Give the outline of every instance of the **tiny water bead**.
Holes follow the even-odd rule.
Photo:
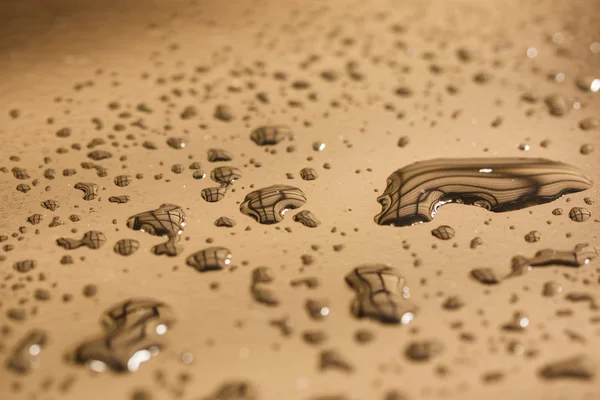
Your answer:
[[[592,144],[586,143],[587,144],[583,144],[580,148],[580,153],[583,155],[588,155],[593,153],[595,148]]]
[[[571,107],[566,99],[563,95],[557,94],[553,94],[546,97],[544,101],[548,109],[548,111],[552,116],[561,117],[567,114]]]
[[[52,211],[54,211],[61,206],[59,204],[57,201],[49,199],[42,202],[41,205],[43,208]]]
[[[13,176],[17,179],[22,180],[26,180],[31,178],[30,177],[26,170],[21,168],[15,167],[11,170],[13,174]]]
[[[354,367],[338,350],[332,349],[321,351],[319,355],[319,368],[321,371],[334,370],[345,373],[350,373],[354,371]]]
[[[563,289],[561,285],[554,281],[550,281],[543,284],[542,295],[545,297],[552,297],[559,294],[563,291]]]
[[[487,268],[475,268],[470,271],[471,277],[483,284],[490,285],[494,285],[500,282],[495,272],[491,269]]]
[[[230,265],[232,257],[231,251],[224,247],[210,247],[191,254],[186,260],[187,264],[200,272],[214,271],[223,269]]]
[[[206,173],[203,171],[199,169],[194,171],[192,176],[193,176],[194,179],[203,179],[206,177]]]
[[[428,361],[433,358],[441,354],[444,350],[444,345],[438,340],[429,340],[415,341],[408,344],[404,352],[405,356],[411,361],[422,362]]]
[[[110,203],[123,204],[127,203],[131,200],[130,196],[126,195],[121,195],[117,196],[111,196],[107,199]]]
[[[25,193],[29,192],[31,189],[31,187],[29,185],[25,184],[19,184],[18,186],[17,184],[16,190],[20,192]]]
[[[214,113],[214,118],[221,121],[226,122],[230,122],[234,120],[235,116],[231,107],[225,104],[221,104],[216,106]]]
[[[235,226],[236,224],[236,222],[232,219],[224,216],[217,219],[214,224],[218,227],[224,227],[231,228]]]
[[[330,309],[328,305],[328,301],[323,299],[307,299],[305,303],[305,308],[308,314],[312,319],[317,320],[322,320],[326,318],[330,313]]]
[[[37,262],[34,260],[21,260],[23,261],[18,261],[13,264],[13,270],[14,270],[20,273],[26,273],[32,270],[37,267]]]
[[[580,121],[579,126],[582,130],[586,131],[590,131],[598,129],[600,126],[600,119],[593,117],[587,117],[589,118],[585,118]]]
[[[132,180],[132,177],[128,175],[120,175],[114,178],[114,184],[119,187],[125,187],[129,186]]]
[[[308,168],[303,168],[300,172],[300,176],[303,180],[310,181],[315,180],[318,178],[318,174],[315,169],[306,167]]]
[[[172,137],[168,139],[167,140],[167,145],[172,148],[178,150],[182,149],[186,147],[186,142],[184,138],[178,137]]]
[[[207,154],[207,158],[209,162],[222,162],[231,161],[233,157],[230,154],[230,153],[223,149],[215,148],[211,148],[213,149],[209,149]]]
[[[400,137],[397,143],[398,147],[404,148],[405,147],[410,143],[410,140],[408,136],[403,136],[401,137]]]
[[[534,243],[539,241],[541,238],[541,233],[537,231],[531,231],[524,236],[526,242],[530,243]]]
[[[587,243],[581,243],[575,246],[573,250],[565,250],[545,249],[537,251],[534,256],[529,258],[519,255],[513,257],[511,261],[511,271],[502,278],[491,268],[475,268],[470,271],[470,276],[477,281],[486,285],[494,285],[499,284],[502,280],[521,276],[533,270],[533,268],[540,267],[556,266],[579,267],[588,264],[600,254],[600,250],[596,247]]]
[[[326,148],[326,144],[322,142],[313,142],[312,147],[314,151],[322,151]]]
[[[96,161],[104,160],[112,157],[112,155],[110,152],[102,150],[95,150],[89,153],[88,152],[88,157],[93,160]]]

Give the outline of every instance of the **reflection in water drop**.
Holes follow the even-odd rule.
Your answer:
[[[228,381],[219,386],[212,394],[202,398],[202,400],[258,400],[258,393],[254,385],[249,382],[232,380],[233,381]]]
[[[210,247],[191,254],[186,260],[186,263],[200,272],[219,270],[227,267],[231,262],[232,255],[230,250],[224,247]]]
[[[600,127],[600,119],[598,119],[593,117],[589,117],[582,120],[581,120],[579,125],[581,129],[585,131],[589,131],[594,130]]]
[[[139,249],[140,245],[138,241],[133,239],[120,239],[114,246],[114,251],[119,254],[124,256],[128,256],[134,253]]]
[[[544,100],[550,114],[554,116],[561,117],[568,113],[570,109],[568,102],[565,97],[559,94],[554,94],[547,96]]]
[[[409,300],[409,290],[403,277],[393,268],[379,264],[359,266],[346,276],[346,283],[357,293],[351,308],[353,316],[360,318],[364,317],[378,320],[383,323],[398,324],[408,324],[414,317],[417,308]]]
[[[300,172],[300,176],[303,180],[312,181],[310,180],[315,180],[318,178],[318,174],[315,169],[307,167],[303,168]]]
[[[562,286],[558,283],[554,281],[548,281],[543,285],[542,294],[545,297],[551,297],[561,293],[563,290]]]
[[[441,354],[444,349],[444,345],[440,341],[435,339],[429,340],[412,341],[407,345],[404,353],[407,358],[412,361],[420,361],[418,362],[428,361],[432,358]]]
[[[330,309],[327,300],[323,299],[307,299],[305,303],[305,308],[308,314],[312,319],[317,320],[322,320],[326,318],[330,313]]]
[[[226,185],[231,184],[235,181],[241,178],[241,172],[238,168],[226,166],[223,166],[215,168],[211,171],[211,179],[216,182]]]
[[[406,226],[431,221],[442,205],[451,203],[475,205],[494,212],[509,211],[552,201],[565,194],[589,189],[592,185],[591,179],[579,170],[566,164],[542,159],[510,158],[487,159],[483,158],[473,159],[439,159],[414,163],[396,171],[388,177],[387,186],[384,192],[377,200],[382,206],[382,210],[375,218],[375,222],[381,225]]]
[[[306,203],[306,198],[303,192],[298,188],[285,185],[274,185],[256,190],[247,194],[243,202],[240,207],[240,211],[244,214],[250,216],[262,224],[274,224],[282,221],[284,213],[289,210],[298,208],[302,206]]]
[[[19,184],[18,186],[17,184],[16,190],[20,192],[25,193],[29,192],[31,189],[31,187],[29,185],[25,184]]]
[[[214,187],[206,188],[202,190],[201,195],[202,199],[209,203],[218,202],[222,200],[227,192],[229,185],[223,184],[218,187]]]
[[[87,247],[91,249],[99,249],[107,241],[106,236],[102,232],[96,231],[87,231],[83,236],[81,240],[72,239],[68,238],[60,238],[55,241],[60,246],[68,250],[76,249],[82,246]]]
[[[511,320],[502,326],[503,329],[509,331],[517,331],[521,332],[525,330],[529,326],[530,322],[528,317],[522,312],[516,311],[513,315]]]
[[[79,182],[73,187],[76,189],[82,190],[84,192],[83,199],[87,201],[94,200],[98,194],[98,189],[99,189],[98,185],[97,185],[93,183],[87,183]]]
[[[226,227],[230,228],[235,226],[236,224],[236,222],[232,219],[225,216],[222,216],[215,221],[215,226],[220,227]]]
[[[476,268],[472,269],[470,273],[471,277],[483,284],[491,285],[499,283],[499,280],[493,270],[486,268]]]
[[[167,145],[172,148],[178,150],[182,149],[186,147],[186,143],[184,138],[178,137],[172,137],[168,139],[167,140]]]
[[[42,207],[51,211],[55,211],[59,206],[59,204],[57,201],[49,199],[42,202],[41,205]]]
[[[541,238],[541,233],[538,231],[531,231],[524,236],[525,241],[529,243],[533,243],[538,242]]]
[[[338,350],[331,349],[322,351],[319,356],[319,369],[322,371],[332,370],[336,370],[341,372],[350,373],[354,371],[354,368]]]
[[[586,355],[577,356],[552,362],[547,364],[541,368],[539,373],[542,378],[552,380],[569,378],[574,379],[589,380],[593,379],[596,373],[597,366],[593,360]]]
[[[132,177],[128,175],[120,175],[114,178],[114,184],[119,187],[128,187],[132,180]]]
[[[230,161],[232,160],[232,157],[226,150],[215,148],[208,150],[207,157],[209,162],[213,162]]]
[[[154,236],[159,236],[168,238],[167,242],[157,245],[152,248],[153,253],[158,255],[165,254],[169,256],[177,256],[183,249],[179,243],[180,237],[185,225],[186,216],[182,208],[176,205],[164,203],[157,209],[140,213],[129,217],[126,224],[128,228],[142,231]]]
[[[98,161],[113,157],[112,156],[110,152],[102,150],[95,150],[89,153],[88,152],[88,157],[93,160]]]
[[[288,127],[280,125],[270,125],[266,126],[262,126],[256,129],[251,133],[250,137],[253,142],[260,146],[274,145],[280,142],[284,139],[292,137],[292,132]]]
[[[584,222],[590,218],[591,216],[591,212],[585,208],[581,207],[573,207],[569,212],[569,217],[572,221],[579,222]]]
[[[17,179],[23,180],[30,179],[30,177],[25,169],[16,167],[15,167],[11,170],[12,172],[14,177]]]
[[[163,303],[149,299],[130,299],[115,305],[104,312],[101,321],[104,332],[100,337],[83,343],[76,348],[73,355],[74,361],[78,364],[86,365],[91,369],[97,372],[102,372],[108,368],[115,372],[135,372],[141,364],[157,354],[164,345],[163,336],[175,322],[175,318],[170,308]]]
[[[43,216],[40,214],[35,213],[37,214],[33,214],[28,217],[27,220],[31,225],[36,225],[40,223],[43,219]]]
[[[119,204],[124,204],[129,202],[130,201],[130,197],[126,195],[122,195],[118,196],[110,196],[108,200],[109,202]]]
[[[302,224],[307,227],[312,228],[318,227],[321,223],[311,211],[307,210],[304,210],[297,213],[297,214],[293,216],[293,220]]]
[[[594,246],[584,243],[574,246],[576,247],[571,251],[562,251],[551,249],[544,249],[537,252],[532,258],[528,258],[521,256],[515,256],[512,260],[512,271],[509,276],[510,277],[523,275],[534,267],[540,267],[558,265],[576,267],[588,264],[592,260],[600,254],[600,250]]]
[[[195,179],[203,179],[206,177],[206,173],[202,170],[198,169],[193,172],[192,177]]]
[[[442,225],[430,231],[432,232],[430,233],[435,237],[441,240],[448,240],[452,239],[455,235],[455,230],[451,227],[446,225]]]
[[[21,374],[26,374],[39,367],[40,363],[39,358],[41,352],[46,345],[47,341],[47,334],[41,330],[35,329],[27,332],[19,342],[15,346],[11,354],[6,361],[6,366],[14,372]]]
[[[24,260],[22,261],[18,261],[13,264],[13,269],[18,272],[22,273],[26,273],[32,270],[37,267],[37,262],[34,260]]]
[[[255,301],[270,306],[275,306],[279,304],[279,300],[275,294],[265,285],[274,281],[274,276],[273,271],[267,267],[257,267],[252,272],[252,276],[251,293]]]

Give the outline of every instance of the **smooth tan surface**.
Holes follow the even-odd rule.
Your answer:
[[[42,328],[50,337],[39,368],[24,378],[0,367],[0,399],[130,399],[134,389],[145,389],[156,399],[199,399],[210,394],[224,381],[243,378],[255,385],[261,399],[306,399],[321,395],[344,395],[350,399],[382,399],[389,389],[399,389],[410,399],[469,398],[597,399],[600,395],[600,376],[589,381],[540,379],[537,371],[548,362],[587,353],[600,370],[599,314],[585,303],[567,302],[563,294],[573,292],[599,293],[599,259],[576,270],[565,267],[536,268],[528,274],[488,288],[469,278],[471,268],[487,267],[508,275],[513,255],[531,256],[540,249],[571,250],[578,242],[599,245],[600,129],[582,132],[578,122],[587,117],[600,118],[600,93],[582,92],[575,84],[577,77],[600,75],[600,54],[589,51],[593,42],[599,42],[600,2],[592,0],[573,5],[543,0],[527,6],[515,1],[374,1],[367,2],[267,1],[208,2],[168,1],[4,1],[0,8],[0,166],[9,170],[0,174],[0,234],[8,234],[13,251],[0,250],[0,325],[9,326],[12,333],[0,336],[2,363],[28,328]],[[408,228],[382,227],[372,220],[381,209],[376,200],[391,172],[413,162],[442,157],[521,157],[541,157],[568,163],[585,171],[596,183],[592,189],[564,197],[552,203],[497,215],[474,207],[446,204],[432,222]],[[132,374],[93,373],[64,359],[80,342],[101,333],[100,313],[123,299],[147,296],[168,303],[179,320],[166,336],[166,349]],[[385,263],[397,268],[405,277],[418,313],[408,326],[384,326],[374,321],[354,319],[349,308],[354,295],[343,279],[352,268],[365,263]],[[239,205],[250,190],[276,184],[299,186],[308,199],[302,210],[311,210],[323,224],[313,230],[293,221],[291,210],[280,224],[265,226],[240,213]],[[149,249],[163,239],[126,228],[127,217],[156,208],[163,203],[179,204],[187,214],[182,254],[175,258],[153,255]],[[202,189],[217,185],[209,179],[195,180],[187,166],[197,160],[208,175],[215,164],[208,163],[205,153],[214,146],[228,150],[243,176],[220,203],[206,203],[200,196]],[[186,256],[211,245],[230,248],[235,269],[200,273],[185,264]],[[276,278],[270,285],[281,305],[271,308],[255,302],[250,294],[251,272],[258,265],[273,268]],[[296,138],[273,146],[273,155],[249,140],[252,129],[265,124],[288,124]],[[431,361],[418,364],[405,359],[404,348],[411,340],[440,339],[445,350]],[[86,144],[96,137],[105,139],[113,158],[96,162],[108,168],[107,178],[79,166],[88,160]],[[58,237],[80,238],[87,230],[101,230],[109,241],[100,249],[65,250],[55,245]],[[318,353],[323,349],[337,349],[354,367],[354,372],[318,371]],[[582,106],[561,117],[550,116],[542,98],[555,92]],[[303,307],[307,298],[328,299],[331,314],[322,321],[311,320]],[[522,333],[505,332],[500,327],[511,320],[514,310],[527,313],[531,325]],[[111,249],[122,238],[134,238],[142,244],[138,252],[126,258]],[[30,283],[12,269],[13,263],[28,258],[39,262]],[[329,340],[315,348],[302,341],[302,331],[325,330]],[[76,182],[99,184],[101,200],[84,201]],[[229,104],[237,118],[228,123],[212,118],[216,104]],[[316,275],[322,284],[316,290],[290,286],[291,279]],[[575,206],[588,208],[593,216],[584,223],[571,222],[567,213]],[[561,284],[564,293],[550,299],[541,295],[543,284],[552,279]],[[268,321],[288,316],[294,334],[285,338]],[[454,240],[439,241],[430,230],[447,224],[457,231]],[[466,305],[451,313],[440,306],[449,295],[460,295]],[[537,356],[512,355],[506,347],[515,338]],[[358,345],[353,334],[360,328],[371,330],[376,337],[370,344]],[[144,174],[125,189],[113,185],[114,176]],[[5,313],[23,301],[27,320],[13,321]],[[348,61],[356,61],[364,80],[353,81],[345,71]],[[169,136],[186,138],[186,148],[176,151],[165,144]],[[316,181],[300,180],[299,170],[313,166],[320,176]],[[33,298],[35,288],[49,288],[53,299],[41,303]],[[224,215],[237,221],[235,228],[217,228],[213,222]],[[26,168],[32,179],[19,182],[10,171],[15,166]],[[470,48],[475,58],[465,64],[455,56],[458,48]],[[85,284],[97,284],[99,294],[89,299],[81,294]],[[337,70],[340,79],[330,83],[319,76],[325,69]],[[42,224],[31,227],[25,219],[34,212],[45,215]],[[126,194],[132,198],[128,204],[110,204],[107,197]],[[523,236],[534,229],[542,233],[539,243],[527,243]],[[39,207],[46,198],[60,202],[55,213]],[[414,95],[404,99],[393,94],[398,86],[410,87]],[[179,114],[193,104],[198,116],[182,121]],[[500,382],[486,383],[482,376],[494,372],[504,373]],[[473,83],[473,76],[483,71],[492,77],[486,84]],[[70,138],[57,138],[55,132],[64,126],[73,129]],[[268,92],[272,101],[265,105],[256,99],[256,92]],[[312,86],[298,91],[291,86],[295,80],[306,80]],[[14,190],[18,183],[29,183],[33,190],[25,194]],[[531,105],[520,98],[527,91],[540,99]],[[185,352],[193,353],[194,363],[186,366],[180,359]],[[135,110],[140,102],[155,110],[148,115]],[[304,69],[299,66],[313,54],[321,58]],[[140,147],[146,139],[158,144],[154,152]],[[56,180],[43,178],[45,168],[56,169]],[[586,142],[597,148],[590,155],[579,153]],[[556,31],[565,35],[562,46],[551,42]],[[75,377],[69,391],[60,391],[62,381]],[[74,265],[59,264],[65,253],[74,257]],[[170,171],[179,162],[187,168],[180,176]],[[60,216],[64,225],[48,228],[53,216]],[[128,125],[141,117],[148,131]],[[311,149],[315,140],[327,144],[321,153]],[[484,242],[475,250],[468,245],[476,235]],[[302,266],[304,253],[315,257],[313,265]],[[96,131],[90,119],[101,118],[104,128]],[[461,341],[461,333],[473,333],[475,342]],[[411,141],[404,149],[396,145],[402,135]],[[61,176],[64,168],[76,168],[75,176]],[[570,340],[568,330],[578,333],[585,341]],[[287,81],[273,79],[275,72],[286,72]],[[525,56],[531,46],[538,50],[534,60]],[[111,129],[117,122],[127,124],[125,132]],[[500,115],[504,122],[494,129],[490,123]],[[546,78],[563,72],[563,83]],[[93,86],[75,90],[76,85],[92,80]],[[124,110],[134,114],[129,120],[117,117]],[[449,95],[447,85],[455,85],[460,93]],[[289,100],[302,101],[302,107],[288,107]],[[70,222],[69,214],[81,215],[81,222]],[[559,47],[569,50],[568,56],[556,56]],[[441,66],[442,74],[431,73],[431,65]],[[564,210],[562,217],[551,214],[557,206]],[[120,110],[109,110],[110,102],[119,102]],[[405,28],[403,33],[393,32],[395,23]],[[69,303],[61,299],[66,292],[74,296]],[[68,154],[56,154],[58,147],[69,148]],[[209,72],[197,73],[198,66],[209,66]],[[12,108],[20,111],[19,118],[10,118]],[[41,386],[47,378],[54,380],[48,389]],[[573,310],[570,316],[557,316],[564,309]],[[191,378],[184,384],[179,377],[183,372]],[[264,62],[264,77],[255,62]],[[11,288],[21,279],[25,288]],[[448,368],[444,377],[435,370]],[[47,281],[36,280],[42,271]]]

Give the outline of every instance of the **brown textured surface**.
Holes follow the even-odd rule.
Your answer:
[[[0,327],[9,326],[11,333],[0,332],[0,399],[132,399],[133,390],[145,389],[156,399],[194,399],[215,396],[226,381],[251,382],[243,392],[261,399],[309,399],[316,396],[342,394],[351,399],[383,399],[387,390],[400,389],[409,399],[474,398],[597,399],[600,395],[600,378],[544,380],[539,372],[549,363],[589,355],[578,368],[600,365],[598,309],[567,299],[568,293],[599,293],[598,259],[579,268],[543,267],[493,286],[483,286],[468,276],[472,268],[490,268],[502,276],[509,273],[514,255],[531,256],[541,249],[571,250],[578,242],[599,245],[600,130],[580,130],[581,119],[600,116],[600,93],[584,93],[576,87],[576,78],[600,73],[600,55],[590,52],[591,42],[599,42],[600,1],[588,0],[570,4],[546,0],[528,4],[515,1],[246,1],[7,1],[0,3],[0,165],[9,172],[0,172],[0,235],[10,236],[0,247]],[[378,226],[372,219],[381,209],[376,200],[391,172],[416,161],[447,157],[524,157],[562,161],[587,172],[595,183],[592,189],[532,208],[497,215],[474,207],[443,206],[433,223],[401,228]],[[178,320],[165,337],[164,351],[127,376],[95,374],[65,360],[66,353],[97,333],[103,311],[126,299],[144,297],[166,303]],[[343,279],[356,265],[388,263],[405,277],[419,315],[407,326],[383,326],[374,321],[354,319],[349,310],[354,294]],[[293,210],[278,224],[264,226],[239,213],[239,205],[250,191],[277,184],[299,187],[307,197],[306,206],[322,223],[312,230],[293,221]],[[180,205],[187,216],[180,255],[173,258],[153,254],[150,249],[165,239],[127,229],[126,218],[165,203]],[[23,378],[3,367],[13,349],[31,328],[48,333],[39,368]],[[201,190],[215,185],[209,178],[194,180],[189,165],[197,160],[208,175],[215,166],[232,165],[243,173],[219,203],[202,201]],[[234,272],[226,269],[201,274],[184,264],[187,256],[212,245],[231,249]],[[267,125],[286,125],[294,134],[294,141],[283,140],[272,155],[249,139],[254,128]],[[271,308],[254,300],[250,288],[253,268],[268,265],[275,274],[267,289],[276,294],[279,305]],[[86,231],[103,231],[108,243],[98,249],[65,250],[55,244],[60,237],[80,239]],[[410,342],[437,339],[445,349],[427,362],[413,363],[403,354]],[[551,116],[543,99],[555,92],[584,106],[561,117]],[[330,312],[324,320],[312,321],[304,308],[307,297],[327,299]],[[93,162],[109,170],[105,178],[81,166],[92,150],[110,150],[112,158]],[[339,354],[352,372],[318,369],[322,354]],[[138,240],[141,248],[128,258],[113,252],[114,243],[125,238]],[[517,310],[528,314],[529,327],[517,332],[502,329]],[[264,60],[267,76],[230,76],[229,70],[254,66]],[[99,184],[98,198],[87,202],[74,187],[79,181]],[[205,156],[210,148],[223,148],[234,157],[230,163],[209,163]],[[29,283],[11,267],[24,259],[38,262]],[[301,337],[308,330],[326,331],[327,340],[320,346],[308,345]],[[453,240],[439,241],[430,230],[445,224],[456,230]],[[568,218],[572,207],[585,207],[593,215],[581,224]],[[290,280],[315,276],[321,281],[318,289],[290,285]],[[215,107],[229,105],[235,118],[230,122],[214,119]],[[112,130],[116,123],[131,123],[141,116],[150,131],[128,126],[124,132]],[[564,290],[553,297],[541,296],[545,282],[557,281]],[[533,357],[511,354],[513,340],[538,353]],[[451,295],[459,295],[465,306],[453,311],[441,307]],[[368,329],[375,337],[366,345],[353,339],[358,329]],[[213,221],[225,215],[238,222],[232,229],[218,228]],[[166,144],[168,137],[186,137],[186,147],[177,151]],[[298,172],[305,167],[315,168],[319,179],[304,182]],[[458,48],[471,48],[474,59],[466,64],[455,56]],[[287,337],[272,322],[286,317],[293,332]],[[129,187],[116,187],[112,180],[120,174],[133,177]],[[338,81],[329,82],[319,75],[327,69],[338,71]],[[534,229],[542,234],[539,242],[527,243],[523,236]],[[31,179],[17,180],[10,170],[24,167]],[[81,289],[91,283],[98,287],[97,295],[85,298]],[[51,198],[61,205],[54,212],[41,207],[40,203]],[[25,220],[34,213],[43,214],[43,221],[34,227]],[[198,115],[184,120],[179,116],[191,104]],[[109,203],[109,196],[131,196],[126,204]],[[85,146],[96,136],[107,143],[91,150]],[[300,66],[314,53],[322,58],[305,69]],[[552,44],[553,32],[564,32],[564,44]],[[270,93],[270,105],[256,99],[256,92]],[[520,99],[528,91],[539,99],[534,105]],[[155,111],[151,114],[135,111],[142,101]],[[52,298],[43,302],[37,289],[49,289]],[[101,118],[105,128],[96,132],[91,118]],[[174,163],[186,166],[182,175],[170,172]],[[129,121],[116,117],[123,110],[136,114]],[[596,149],[586,156],[579,151],[586,142]],[[277,70],[289,74],[285,82],[272,78]],[[20,182],[33,186],[26,194],[15,189]],[[43,177],[46,167],[56,169],[54,180]],[[538,48],[535,60],[525,57],[528,47]],[[70,137],[56,137],[57,130],[70,127]],[[146,139],[156,143],[157,151],[141,147]],[[182,362],[182,353],[194,354],[190,366]],[[313,151],[313,142],[327,143],[324,151]],[[546,78],[564,72],[563,84]],[[66,253],[74,258],[73,265],[59,262]],[[52,228],[47,226],[57,215],[63,224]],[[469,245],[476,236],[484,243],[473,249]],[[206,98],[203,86],[209,82],[214,88]],[[66,168],[78,170],[75,176],[62,176]],[[121,110],[110,111],[110,102],[120,102]],[[288,107],[289,100],[302,101],[302,107]],[[169,94],[173,108],[158,99]],[[448,94],[448,84],[460,89],[458,94]],[[399,137],[408,136],[410,143],[398,146]],[[56,154],[57,147],[70,148],[69,154]],[[210,72],[198,73],[197,66],[211,66]],[[174,87],[186,93],[180,98],[171,93]],[[308,90],[292,82],[310,81]],[[12,108],[20,111],[19,119],[10,118]],[[557,48],[568,49],[568,55],[557,56]],[[81,152],[70,149],[72,143],[81,143]],[[240,94],[227,89],[240,84]],[[171,79],[182,72],[184,80]]]

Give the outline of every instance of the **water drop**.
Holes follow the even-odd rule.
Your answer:
[[[306,198],[303,192],[298,188],[285,185],[274,185],[256,190],[247,194],[243,202],[240,207],[240,212],[253,218],[261,224],[274,224],[282,221],[286,211],[298,208],[305,204]]]
[[[565,194],[589,189],[592,183],[590,178],[577,169],[566,164],[542,159],[508,158],[499,159],[441,159],[414,163],[398,170],[388,177],[387,186],[383,194],[376,199],[382,206],[382,211],[374,218],[379,225],[406,226],[431,221],[443,204],[454,203],[479,206],[493,212],[504,212],[549,202],[554,200]]]

